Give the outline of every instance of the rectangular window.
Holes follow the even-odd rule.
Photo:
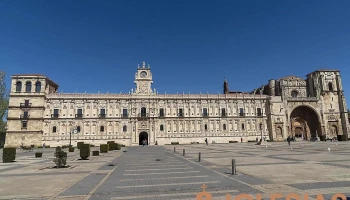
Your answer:
[[[26,120],[27,119],[29,115],[28,116],[28,111],[24,111],[23,116]]]
[[[22,129],[27,129],[27,121],[23,121],[22,124]]]
[[[100,115],[98,116],[102,117],[105,117],[106,115],[105,109],[100,109]]]
[[[128,115],[128,110],[127,109],[123,109],[123,112],[122,117],[127,117]]]
[[[179,110],[179,117],[183,117],[184,116],[183,113],[183,109],[181,107]]]
[[[77,118],[81,118],[83,115],[82,109],[77,109],[77,113],[76,116]]]
[[[224,108],[221,109],[221,114],[222,116],[226,116],[226,109]]]
[[[27,108],[29,105],[30,101],[29,100],[25,100],[24,106],[25,105]]]
[[[240,113],[239,114],[240,116],[244,116],[244,109],[242,108],[240,108]]]
[[[208,116],[208,109],[207,108],[203,108],[203,116]]]
[[[159,116],[162,117],[164,117],[164,108],[160,108],[159,112]]]
[[[257,116],[262,116],[261,108],[257,108]]]

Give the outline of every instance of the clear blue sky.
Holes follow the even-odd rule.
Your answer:
[[[38,73],[46,75],[60,85],[59,91],[68,92],[127,92],[135,86],[133,82],[137,65],[145,61],[151,65],[154,81],[153,86],[161,93],[189,92],[194,93],[221,93],[224,77],[228,80],[230,90],[249,91],[266,83],[270,79],[276,79],[289,75],[295,75],[304,78],[306,74],[317,69],[336,69],[341,70],[345,92],[350,88],[350,57],[350,1],[346,0],[329,1],[321,0],[308,1],[302,0],[223,0],[217,1],[199,0],[138,0],[68,1],[36,0],[31,1],[17,0],[1,0],[0,5],[0,68],[6,71],[8,76],[18,73]]]

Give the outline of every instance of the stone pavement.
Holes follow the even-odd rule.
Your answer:
[[[344,193],[350,200],[350,142],[292,142],[290,147],[285,142],[276,142],[266,146],[260,146],[253,143],[210,144],[207,146],[203,144],[193,145],[165,146],[169,152],[173,152],[173,148],[176,147],[176,154],[181,157],[184,149],[186,153],[185,158],[198,163],[198,153],[201,152],[202,162],[199,164],[222,174],[231,171],[231,161],[235,158],[238,175],[232,177],[236,180],[241,181],[258,190],[263,194],[279,193],[284,194],[292,193],[307,194],[312,198],[319,194],[324,194],[325,199],[331,199],[331,196],[336,193]]]
[[[196,194],[202,191],[202,185],[206,184],[206,191],[210,192],[215,200],[219,199],[226,200],[225,194],[230,194],[232,199],[239,194],[246,193],[252,195],[256,200],[256,194],[262,194],[263,199],[269,199],[271,193],[281,193],[285,196],[290,193],[309,194],[310,199],[315,199],[316,195],[320,193],[324,194],[325,199],[330,199],[334,193],[343,193],[350,197],[350,142],[339,143],[323,142],[298,142],[292,143],[292,149],[285,143],[275,142],[268,146],[258,146],[253,143],[213,144],[206,146],[202,144],[190,145],[181,145],[133,147],[123,148],[126,152],[120,151],[110,152],[84,161],[79,159],[79,152],[69,153],[68,164],[72,167],[63,169],[48,169],[55,164],[52,162],[54,149],[46,149],[42,158],[34,158],[34,152],[17,154],[17,163],[0,163],[0,199],[78,199],[107,200],[146,199],[150,200],[167,199],[186,199],[195,200]],[[231,175],[231,161],[234,157],[236,161],[238,175]],[[198,163],[198,155],[201,151],[202,161]],[[183,149],[187,150],[185,156],[182,155]],[[177,153],[172,152],[175,146]]]

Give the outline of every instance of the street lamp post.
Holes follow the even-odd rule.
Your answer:
[[[69,147],[71,147],[71,141],[72,131],[75,135],[77,132],[77,131],[76,127],[72,127],[70,130],[70,138]]]
[[[263,140],[263,130],[262,126],[263,126],[262,122],[260,122],[259,126],[261,133],[261,144]]]

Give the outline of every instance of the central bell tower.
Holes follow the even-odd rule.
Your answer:
[[[141,67],[138,65],[137,73],[136,71],[134,83],[136,84],[136,89],[137,90],[133,91],[133,94],[147,95],[154,94],[155,92],[155,88],[153,92],[151,86],[152,83],[153,85],[152,74],[150,70],[150,66],[148,63],[148,67],[146,67],[146,63],[143,60],[142,67]]]

